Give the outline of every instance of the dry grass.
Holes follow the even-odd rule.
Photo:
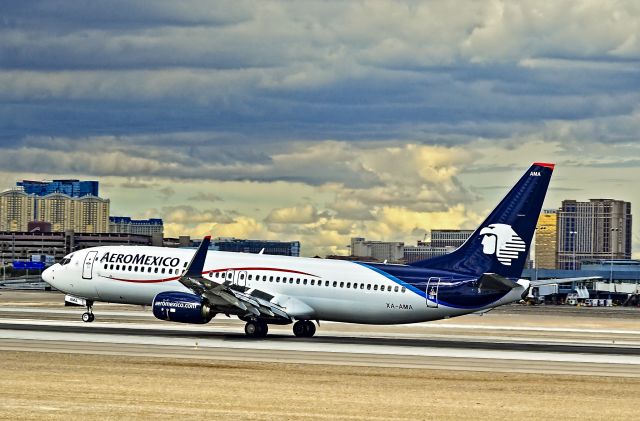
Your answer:
[[[640,379],[509,374],[288,364],[205,361],[68,354],[52,354],[21,352],[0,352],[0,419],[154,419],[159,417],[172,419],[297,420],[374,419],[384,420],[513,419],[630,419],[637,416],[640,405]]]

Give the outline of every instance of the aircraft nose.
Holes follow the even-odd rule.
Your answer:
[[[53,286],[54,275],[57,264],[56,264],[52,266],[43,271],[41,276],[43,281]]]

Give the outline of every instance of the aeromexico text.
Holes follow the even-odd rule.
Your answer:
[[[100,263],[118,263],[140,265],[147,265],[171,267],[177,267],[180,263],[180,259],[176,257],[170,257],[154,256],[143,254],[123,254],[106,252],[100,259]]]

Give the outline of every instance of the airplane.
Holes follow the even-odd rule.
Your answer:
[[[528,254],[537,221],[555,165],[537,162],[530,167],[465,243],[449,254],[405,265],[214,251],[209,251],[210,237],[205,236],[197,250],[142,246],[103,246],[74,251],[42,273],[43,280],[67,295],[65,301],[87,307],[81,320],[91,323],[95,318],[92,308],[95,301],[151,306],[154,317],[167,321],[198,324],[208,323],[217,314],[236,316],[244,322],[247,337],[261,338],[267,335],[269,325],[292,325],[293,334],[298,337],[312,337],[321,321],[387,325],[423,322],[488,311],[495,307],[520,301],[525,298],[533,285],[529,280],[520,279]]]

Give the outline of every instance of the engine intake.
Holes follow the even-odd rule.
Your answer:
[[[153,313],[156,318],[163,320],[184,323],[201,324],[205,324],[209,322],[215,314],[211,312],[209,305],[201,299],[202,297],[192,294],[181,292],[174,291],[170,292],[163,292],[156,295],[153,301]]]

